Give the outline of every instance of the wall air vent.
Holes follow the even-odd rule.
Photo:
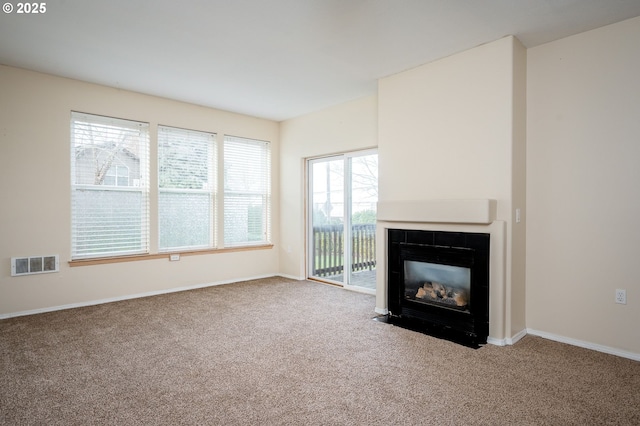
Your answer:
[[[11,258],[11,276],[17,276],[55,272],[59,271],[59,255],[48,255],[46,256],[14,257]]]

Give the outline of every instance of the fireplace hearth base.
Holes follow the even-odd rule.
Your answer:
[[[448,326],[432,322],[414,318],[410,318],[398,317],[390,315],[386,315],[386,319],[380,321],[409,330],[456,343],[476,350],[486,344],[486,338],[483,339],[472,333],[456,330]]]

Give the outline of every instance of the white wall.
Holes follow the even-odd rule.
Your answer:
[[[640,47],[640,17],[529,49],[528,53],[527,190],[528,219],[527,226],[527,327],[535,331],[640,354],[640,285],[638,262],[640,251]],[[613,303],[616,288],[627,289],[627,306]]]
[[[190,256],[183,256],[179,262],[169,262],[167,258],[95,266],[69,267],[70,252],[70,110],[150,122],[153,136],[157,124],[214,132],[271,141],[273,148],[273,236],[277,248],[279,232],[279,176],[279,123],[120,90],[8,67],[0,67],[0,316],[10,314],[144,293],[168,290],[173,288],[278,274],[278,248],[263,250]],[[16,256],[45,255],[60,254],[60,272],[18,277],[10,277],[10,257]],[[157,236],[157,220],[151,211],[152,235]],[[157,203],[157,194],[152,185],[151,204]],[[157,153],[152,137],[151,157]],[[155,179],[156,172],[152,162],[152,183]],[[158,241],[152,239],[152,248]]]
[[[385,201],[402,200],[491,198],[499,201],[498,219],[509,217],[511,147],[511,86],[512,72],[509,37],[379,80],[380,199]]]
[[[285,275],[297,278],[305,278],[305,159],[313,157],[377,147],[377,98],[373,96],[349,102],[311,114],[281,122],[281,170],[280,174],[281,216],[280,272]]]

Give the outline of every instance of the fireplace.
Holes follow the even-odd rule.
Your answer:
[[[472,346],[486,343],[489,332],[489,268],[490,234],[484,233],[433,231],[403,229],[387,229],[387,246],[388,319],[392,323]]]

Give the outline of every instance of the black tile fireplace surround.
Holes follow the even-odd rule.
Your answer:
[[[388,229],[388,246],[387,273],[389,322],[393,324],[473,347],[486,343],[489,329],[489,234],[398,229]]]

